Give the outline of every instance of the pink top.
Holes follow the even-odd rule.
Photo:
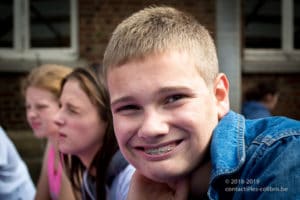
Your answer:
[[[50,144],[48,155],[48,160],[47,165],[48,163],[48,169],[47,171],[48,175],[48,179],[49,189],[50,195],[52,200],[58,200],[59,195],[60,191],[61,183],[62,167],[60,161],[59,162],[56,170],[55,167],[55,150],[53,146],[51,145]]]

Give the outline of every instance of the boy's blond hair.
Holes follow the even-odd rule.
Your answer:
[[[61,82],[65,76],[69,74],[72,70],[72,68],[66,66],[53,64],[44,64],[32,70],[25,79],[22,80],[21,85],[21,91],[24,98],[26,94],[26,90],[30,87],[35,87],[46,90],[52,93],[56,97],[58,98],[60,93],[61,86]]]
[[[194,17],[170,7],[148,7],[134,14],[119,24],[114,31],[105,51],[103,60],[104,78],[106,78],[107,73],[110,69],[134,60],[143,59],[147,56],[154,54],[159,54],[172,51],[178,51],[187,53],[194,61],[197,68],[207,84],[211,84],[215,78],[218,72],[218,62],[214,43],[207,29],[198,23]]]

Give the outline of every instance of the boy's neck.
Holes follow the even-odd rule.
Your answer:
[[[206,196],[209,186],[210,177],[211,169],[211,162],[210,160],[206,160],[203,164],[202,162],[197,169],[191,174],[190,185],[190,195],[192,198],[193,199],[199,199],[204,197],[205,196]]]

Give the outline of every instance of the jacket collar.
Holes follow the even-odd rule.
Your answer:
[[[225,174],[230,174],[235,172],[242,166],[245,161],[246,157],[245,148],[245,119],[243,116],[232,111],[229,111],[219,122],[213,133],[211,145],[211,155],[212,169],[210,183],[218,176]]]

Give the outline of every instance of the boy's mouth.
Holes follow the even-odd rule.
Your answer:
[[[145,153],[152,155],[157,155],[166,153],[171,151],[176,147],[176,143],[171,143],[173,144],[169,144],[165,146],[163,146],[156,148],[144,149]]]
[[[165,154],[169,152],[170,152],[175,149],[182,140],[177,140],[179,141],[175,141],[167,144],[154,147],[153,146],[151,147],[139,147],[140,150],[145,151],[143,152],[149,155],[160,155]]]

